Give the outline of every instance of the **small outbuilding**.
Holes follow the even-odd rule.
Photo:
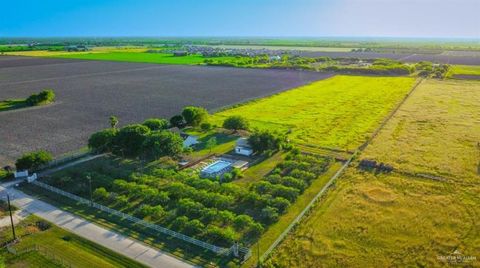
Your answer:
[[[236,141],[235,152],[237,154],[246,156],[250,156],[253,154],[253,150],[249,143],[247,138],[240,138]]]

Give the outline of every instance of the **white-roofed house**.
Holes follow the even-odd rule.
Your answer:
[[[235,152],[237,154],[246,156],[250,156],[253,154],[253,150],[249,143],[247,138],[240,138],[236,141]]]

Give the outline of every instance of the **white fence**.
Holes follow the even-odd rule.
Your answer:
[[[91,154],[91,152],[87,150],[81,150],[83,151],[78,151],[62,155],[58,157],[46,164],[38,168],[37,171],[41,171],[50,168],[55,167],[74,160],[84,157],[90,154]]]
[[[74,200],[82,204],[86,204],[108,213],[128,220],[132,222],[162,233],[176,238],[203,248],[211,251],[217,254],[227,256],[231,255],[233,251],[233,246],[229,248],[219,247],[179,233],[146,221],[137,218],[125,213],[118,211],[83,198],[64,191],[55,187],[49,185],[38,181],[33,181],[32,184],[43,188],[56,193]],[[244,254],[243,258],[245,259],[245,256],[250,256],[250,249],[244,247],[240,247],[240,252]]]

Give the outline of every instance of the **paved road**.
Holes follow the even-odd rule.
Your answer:
[[[185,262],[135,240],[129,238],[103,228],[84,219],[62,210],[44,202],[36,199],[20,191],[13,188],[5,188],[15,183],[11,183],[7,185],[0,186],[0,195],[5,195],[7,190],[11,196],[11,202],[20,209],[26,212],[34,214],[38,216],[78,235],[108,248],[114,251],[136,260],[139,262],[151,267],[194,267]]]
[[[24,210],[18,210],[14,212],[12,216],[13,218],[14,225],[18,224],[20,222],[29,215],[30,215],[30,213]],[[0,219],[0,228],[6,227],[11,225],[11,222],[10,217],[7,212],[7,215],[1,218]]]

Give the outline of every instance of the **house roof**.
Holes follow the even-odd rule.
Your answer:
[[[236,142],[236,146],[241,147],[247,148],[251,148],[250,144],[248,143],[248,139],[246,138],[239,138]]]
[[[178,134],[185,140],[190,137],[197,139],[198,137],[191,135],[188,134],[183,131],[177,127],[173,127],[168,130],[174,133],[177,133]]]

